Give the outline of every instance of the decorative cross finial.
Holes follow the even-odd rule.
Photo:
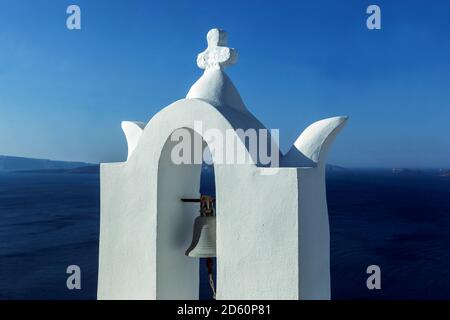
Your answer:
[[[235,64],[237,61],[237,51],[232,48],[226,47],[227,43],[227,33],[222,30],[214,28],[208,32],[207,37],[208,46],[206,50],[198,55],[197,60],[197,65],[202,69],[208,69],[212,68],[219,69],[222,67],[224,67]]]

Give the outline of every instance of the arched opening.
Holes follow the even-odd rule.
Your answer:
[[[211,284],[217,288],[217,280],[216,276],[217,272],[217,258],[210,258],[211,265],[213,276],[213,284],[210,283],[208,271],[208,265],[209,261],[205,258],[200,258],[199,278],[199,300],[213,300],[213,292],[211,288]],[[203,195],[210,196],[214,198],[216,197],[215,180],[214,166],[209,161],[205,162],[205,160],[202,165],[200,181],[200,194]],[[205,159],[211,157],[208,147],[206,147],[205,152]],[[216,213],[217,216],[217,210]]]
[[[194,140],[200,143],[202,154],[207,146],[202,137],[190,129],[184,129],[189,131],[191,138],[191,162],[178,164],[173,159],[173,149],[180,141],[171,141],[170,136],[166,141],[159,160],[158,177],[157,218],[156,261],[156,299],[174,299],[201,300],[213,299],[206,270],[206,259],[187,257],[184,253],[192,242],[194,220],[199,214],[199,203],[191,203],[181,202],[182,198],[199,199],[202,193],[208,195],[215,196],[215,182],[213,165],[198,163],[198,159],[194,159],[196,144]]]

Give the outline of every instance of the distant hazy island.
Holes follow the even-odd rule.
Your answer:
[[[402,168],[393,168],[391,173],[398,175],[430,175],[446,177],[450,177],[450,170],[446,169],[422,169]]]
[[[450,170],[441,170],[441,172],[440,176],[449,177],[450,177]]]
[[[403,168],[393,168],[392,171],[392,173],[397,174],[422,174],[423,172],[423,171],[419,169]]]
[[[15,173],[40,173],[61,174],[99,174],[100,166],[98,165],[89,165],[91,166],[76,167],[78,168],[68,169],[54,169],[32,170],[22,170],[12,171]]]
[[[95,164],[82,162],[60,161],[51,160],[9,156],[4,156],[0,155],[0,172],[29,173],[46,173],[61,174],[65,173],[74,174],[99,174],[99,165]],[[332,165],[327,165],[327,172],[334,173],[346,172],[348,169],[343,167]]]
[[[25,173],[41,173],[64,174],[99,174],[99,164],[95,164],[82,162],[64,161],[59,161],[44,159],[38,159],[21,157],[7,156],[0,156],[0,173],[4,172]],[[450,170],[446,169],[424,169],[402,168],[392,168],[391,172],[396,175],[424,175],[422,174],[446,177],[450,177]],[[348,173],[351,169],[330,164],[326,166],[327,173],[333,174]],[[208,167],[204,169],[208,171]]]
[[[9,156],[0,156],[0,172],[12,172],[31,173],[35,172],[46,173],[99,173],[99,165],[82,162],[60,161],[51,160]]]

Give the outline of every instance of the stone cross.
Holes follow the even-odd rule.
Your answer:
[[[218,29],[212,29],[207,33],[207,38],[208,46],[206,50],[198,55],[197,60],[197,64],[199,68],[206,70],[212,68],[217,69],[235,64],[237,61],[237,52],[235,49],[227,47],[227,34],[225,31]]]

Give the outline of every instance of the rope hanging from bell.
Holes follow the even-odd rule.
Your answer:
[[[212,258],[208,258],[206,259],[207,271],[208,269],[209,284],[212,291],[214,301],[216,298],[216,293],[214,281],[213,274],[213,262]]]

